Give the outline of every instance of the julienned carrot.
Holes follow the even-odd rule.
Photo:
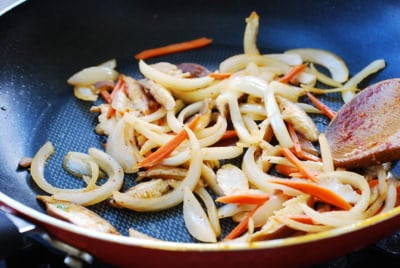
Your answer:
[[[120,75],[118,81],[115,85],[110,95],[111,96],[111,100],[115,98],[115,96],[119,90],[123,90],[125,86],[125,81],[123,75]]]
[[[369,181],[368,180],[368,184],[370,188],[372,188],[377,185],[379,184],[379,180],[377,179],[373,179]]]
[[[207,75],[215,79],[220,80],[226,79],[230,77],[231,75],[231,73],[222,73],[212,72],[214,73],[209,73],[211,74]]]
[[[113,117],[114,115],[115,117],[116,111],[117,110],[110,106],[109,109],[107,113],[106,118],[109,119]]]
[[[112,99],[110,93],[106,90],[101,90],[100,93],[102,97],[106,102],[110,104],[112,101]]]
[[[301,161],[287,148],[281,148],[280,150],[283,155],[292,163],[298,168],[301,173],[314,182],[317,182],[317,178],[306,168],[302,165]]]
[[[146,59],[155,57],[174,53],[180,52],[192,49],[203,47],[210,44],[213,40],[208,38],[202,37],[197,39],[196,39],[179,43],[172,44],[165,46],[145,50],[135,55],[135,58],[138,60],[142,59]]]
[[[288,216],[288,218],[305,224],[314,224],[314,223],[311,217],[308,216],[303,214],[304,215],[292,215]]]
[[[109,104],[111,104],[112,100],[112,98],[110,94],[107,90],[104,89],[100,91],[100,93],[104,100]],[[117,111],[110,105],[109,109],[107,113],[106,118],[109,119],[113,117]]]
[[[294,144],[293,150],[295,155],[299,158],[305,160],[309,160],[317,162],[319,162],[321,161],[318,157],[308,153],[304,152],[301,146],[300,141],[294,128],[293,124],[289,123],[287,125],[288,131]]]
[[[276,164],[275,167],[276,171],[283,175],[290,176],[294,173],[298,173],[300,171],[297,168],[286,165],[280,164]]]
[[[152,153],[136,165],[137,168],[148,168],[154,166],[158,164],[166,157],[176,149],[188,136],[188,135],[185,129],[182,129],[180,132],[175,135],[172,139]],[[200,115],[196,115],[193,119],[193,120],[189,122],[187,126],[192,130],[196,128],[196,127],[200,121],[201,117]]]
[[[287,186],[298,190],[306,194],[308,194],[324,202],[345,210],[351,209],[352,207],[348,202],[334,192],[328,189],[311,182],[297,180],[287,179],[277,179],[270,182]]]
[[[232,138],[236,138],[237,136],[237,134],[235,130],[226,130],[226,131],[223,135],[220,140],[230,139]]]
[[[234,239],[238,237],[246,231],[248,227],[248,223],[250,219],[254,214],[258,208],[260,206],[257,206],[257,207],[250,211],[246,217],[224,238],[225,241]]]
[[[308,65],[304,63],[296,66],[286,74],[277,81],[284,83],[288,83],[296,76],[304,70],[307,66]]]
[[[333,119],[333,118],[336,114],[336,112],[331,109],[326,105],[323,103],[311,93],[309,92],[306,93],[308,97],[315,106],[326,116],[331,120]]]
[[[256,193],[240,193],[236,194],[228,195],[218,197],[216,200],[218,202],[225,203],[246,204],[251,204],[260,205],[264,203],[269,200],[270,196],[268,194]]]

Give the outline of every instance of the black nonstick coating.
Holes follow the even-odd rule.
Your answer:
[[[258,45],[263,53],[277,52],[300,47],[311,47],[327,49],[341,56],[349,66],[350,73],[354,74],[373,60],[380,58],[385,59],[388,65],[386,69],[366,80],[365,84],[398,76],[400,37],[400,5],[395,1],[313,1],[309,0],[297,1],[176,1],[59,1],[44,0],[40,1],[29,1],[0,17],[0,191],[28,206],[42,211],[43,207],[36,200],[36,194],[43,194],[34,184],[26,171],[18,169],[18,162],[22,156],[31,156],[48,140],[53,142],[56,152],[47,165],[46,174],[49,181],[60,187],[77,187],[81,182],[70,177],[61,167],[62,159],[67,151],[87,152],[88,147],[101,148],[105,140],[94,132],[97,115],[89,112],[92,103],[76,100],[73,96],[71,87],[66,82],[67,78],[78,70],[115,58],[118,71],[140,78],[134,54],[144,49],[206,36],[215,40],[212,45],[201,49],[157,58],[148,62],[167,61],[174,63],[193,62],[201,64],[212,70],[218,68],[218,63],[230,56],[242,52],[242,41],[246,17],[254,10],[260,15],[260,27]],[[92,208],[110,221],[125,235],[131,226],[155,237],[171,241],[188,242],[194,241],[185,230],[180,206],[161,213],[147,214],[109,208],[106,204],[100,204]],[[339,95],[334,95],[334,99],[326,99],[330,104],[337,108]],[[127,177],[126,187],[132,183],[132,178]],[[226,221],[225,231],[231,227],[230,221]],[[320,118],[320,125],[327,122]]]

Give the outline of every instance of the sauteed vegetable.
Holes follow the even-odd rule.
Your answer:
[[[138,63],[142,77],[134,78],[117,72],[115,60],[81,70],[67,80],[73,86],[75,96],[84,101],[94,101],[101,97],[105,102],[92,106],[91,111],[98,114],[97,134],[108,137],[103,151],[89,147],[88,153],[69,152],[64,159],[63,167],[70,173],[85,180],[87,187],[80,189],[60,189],[49,184],[44,176],[45,162],[55,150],[49,140],[33,158],[31,169],[32,177],[39,187],[52,196],[38,198],[49,204],[63,204],[58,207],[68,212],[68,202],[84,206],[88,206],[98,202],[110,202],[110,210],[119,208],[147,212],[164,210],[183,203],[183,216],[187,229],[194,238],[201,242],[257,241],[323,231],[350,224],[388,210],[399,204],[399,183],[387,177],[388,164],[378,165],[355,172],[349,169],[335,168],[327,141],[322,129],[318,129],[313,119],[316,114],[330,120],[335,116],[335,112],[317,98],[319,94],[341,93],[345,103],[357,94],[359,81],[386,66],[384,60],[378,59],[349,79],[349,71],[344,61],[337,55],[321,49],[295,49],[279,54],[262,54],[256,44],[260,17],[254,12],[247,18],[243,41],[244,54],[234,55],[221,62],[217,70],[211,70],[194,63],[175,64],[167,62],[150,64],[141,58]],[[229,217],[238,224],[227,236],[221,237],[221,219]],[[120,189],[125,174],[135,174],[137,184],[124,192]],[[151,238],[133,229],[128,231],[131,236]],[[102,177],[108,178],[104,184],[97,181]],[[163,53],[163,48],[156,53]]]

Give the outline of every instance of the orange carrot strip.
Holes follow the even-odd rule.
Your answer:
[[[112,91],[110,97],[111,95],[111,100],[114,99],[114,98],[118,91],[124,88],[125,82],[123,78],[123,75],[120,75],[118,81],[114,87]]]
[[[293,150],[295,155],[299,158],[305,160],[309,160],[317,162],[319,162],[321,161],[319,157],[313,155],[306,152],[302,149],[300,141],[294,128],[293,124],[289,123],[288,122],[287,126],[289,134],[294,144]]]
[[[369,181],[368,180],[369,187],[372,188],[377,185],[379,184],[379,180],[377,179],[373,179]]]
[[[250,211],[246,217],[224,238],[225,242],[227,240],[231,240],[238,237],[246,231],[248,227],[248,223],[250,219],[254,214],[258,208],[260,206],[258,206],[251,211]]]
[[[230,139],[232,138],[236,138],[237,136],[237,134],[235,130],[226,130],[226,131],[223,135],[220,140]]]
[[[299,172],[294,172],[292,173],[291,173],[287,176],[294,178],[308,179],[303,173]]]
[[[293,146],[294,151],[296,154],[297,155],[301,154],[302,150],[300,142],[293,125],[292,123],[287,123],[287,128],[292,140],[294,144],[294,148]]]
[[[276,179],[271,182],[287,186],[296,189],[312,196],[322,201],[335,206],[342,209],[347,210],[351,209],[352,207],[348,202],[334,192],[328,189],[323,187],[316,184],[305,181],[300,181],[288,179]]]
[[[290,219],[306,224],[314,224],[314,223],[311,217],[310,217],[306,215],[293,215],[289,216],[289,218]]]
[[[305,175],[306,177],[310,179],[314,182],[317,182],[317,178],[306,168],[302,165],[301,161],[287,148],[281,148],[280,150],[283,155],[299,169],[301,173]]]
[[[114,109],[114,108],[110,106],[110,107],[107,113],[106,118],[109,119],[113,117],[116,113],[116,109]]]
[[[217,202],[226,203],[247,204],[252,204],[259,205],[264,203],[269,200],[270,196],[268,194],[254,193],[240,193],[236,194],[228,195],[218,197],[216,200]]]
[[[145,59],[170,54],[198,48],[203,47],[210,44],[213,40],[208,38],[202,37],[197,39],[196,39],[179,43],[172,44],[156,48],[155,48],[144,50],[134,56],[136,60]]]
[[[296,66],[289,72],[279,79],[278,81],[284,83],[288,83],[296,76],[304,70],[307,66],[308,65],[304,63]]]
[[[333,119],[333,118],[336,114],[336,112],[331,109],[326,105],[323,103],[311,93],[309,92],[306,93],[308,97],[315,106],[326,116],[331,120]]]
[[[291,176],[291,174],[296,173],[299,171],[298,169],[293,167],[281,164],[277,164],[275,167],[277,172],[279,172],[279,173],[287,176]]]
[[[231,75],[231,73],[220,73],[212,72],[214,73],[210,73],[209,76],[215,79],[220,80],[226,79],[230,77]]]
[[[107,103],[111,103],[112,101],[112,99],[110,93],[106,90],[101,90],[100,93],[102,97]]]
[[[148,168],[158,164],[166,157],[171,153],[186,139],[187,139],[188,135],[185,129],[182,129],[179,133],[175,135],[172,139],[152,153],[136,165],[137,168]],[[193,130],[199,124],[201,117],[200,115],[196,115],[191,122],[189,122],[187,126],[191,129]]]

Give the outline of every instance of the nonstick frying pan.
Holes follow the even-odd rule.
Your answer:
[[[107,210],[103,203],[92,208],[112,223],[125,235],[130,226],[168,242],[156,242],[96,233],[47,216],[35,196],[42,193],[35,185],[26,171],[18,169],[18,163],[22,156],[32,156],[45,141],[52,140],[57,150],[46,167],[47,178],[59,178],[67,175],[60,164],[65,153],[72,150],[86,152],[89,147],[100,147],[104,140],[93,131],[97,115],[88,112],[92,104],[75,99],[66,79],[78,70],[115,58],[119,72],[139,77],[137,62],[132,56],[143,49],[205,36],[214,39],[213,45],[200,49],[166,56],[148,61],[195,62],[215,70],[219,62],[231,55],[241,53],[245,18],[254,10],[260,15],[259,48],[263,53],[278,52],[293,48],[310,47],[326,49],[342,56],[353,75],[373,60],[383,57],[388,65],[383,71],[368,78],[364,85],[398,76],[400,37],[400,7],[397,1],[314,1],[310,0],[292,1],[187,1],[174,0],[166,1],[62,1],[39,0],[25,2],[0,17],[0,203],[20,216],[40,226],[53,237],[91,254],[100,260],[118,266],[130,266],[149,267],[157,265],[236,265],[303,266],[321,262],[363,247],[393,232],[400,227],[400,208],[353,225],[319,234],[245,245],[222,246],[196,243],[185,230],[180,206],[162,213],[142,214],[118,210]],[[337,100],[327,100],[334,108],[339,105]],[[65,182],[63,187],[76,187]],[[226,221],[227,229],[232,225]]]

